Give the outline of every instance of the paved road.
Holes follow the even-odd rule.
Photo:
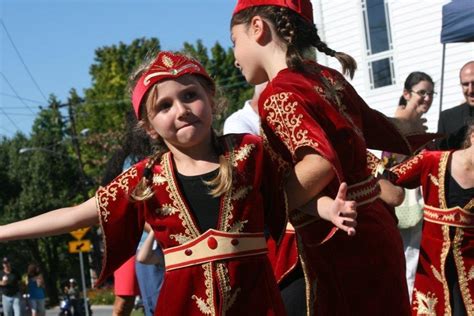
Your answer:
[[[98,305],[96,306],[92,305],[93,316],[108,316],[112,315],[112,305]],[[46,315],[47,316],[58,316],[59,312],[59,307],[54,307],[56,308],[49,309],[47,310]]]

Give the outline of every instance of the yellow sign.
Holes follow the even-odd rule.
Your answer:
[[[70,241],[69,244],[69,251],[70,253],[89,252],[91,251],[91,244],[90,240],[80,240],[78,241]]]
[[[77,229],[77,230],[70,232],[71,235],[78,240],[81,240],[86,233],[90,230],[90,227],[86,227],[86,228]]]

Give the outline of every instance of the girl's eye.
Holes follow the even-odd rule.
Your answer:
[[[184,98],[186,101],[190,101],[194,100],[197,96],[197,93],[194,91],[189,91],[185,93]]]
[[[158,113],[159,112],[166,111],[170,109],[172,106],[173,105],[169,102],[163,102],[161,103],[157,106]]]

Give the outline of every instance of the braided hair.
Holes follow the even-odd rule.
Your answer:
[[[273,6],[256,6],[250,7],[239,12],[234,15],[231,21],[231,27],[241,24],[249,24],[252,18],[258,15],[273,24],[276,32],[279,37],[287,46],[286,61],[289,68],[299,71],[307,71],[307,67],[304,62],[306,54],[312,46],[319,51],[338,60],[342,66],[342,73],[353,78],[357,65],[354,59],[349,55],[342,52],[338,52],[332,49],[320,39],[316,26],[310,23],[297,13],[285,7]]]

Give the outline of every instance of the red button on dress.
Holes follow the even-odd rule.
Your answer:
[[[237,246],[239,244],[239,240],[235,239],[233,239],[232,238],[231,243],[233,246]]]
[[[185,255],[189,256],[193,254],[191,253],[193,253],[191,249],[186,249],[185,251]]]
[[[207,241],[208,247],[211,249],[216,249],[218,245],[218,244],[217,240],[213,237],[209,237]]]

